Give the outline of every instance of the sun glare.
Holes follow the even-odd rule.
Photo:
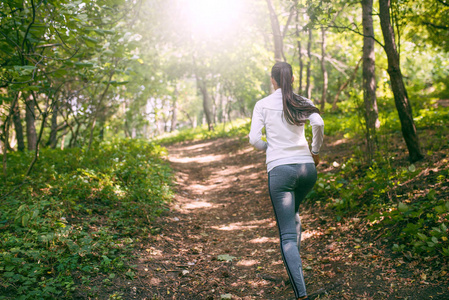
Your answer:
[[[240,19],[244,1],[240,0],[180,0],[184,17],[194,36],[209,36],[220,35],[232,32],[232,29],[236,27]]]

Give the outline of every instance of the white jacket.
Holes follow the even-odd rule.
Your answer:
[[[258,149],[262,150],[266,150],[266,160],[268,173],[274,167],[285,164],[308,163],[314,163],[308,144],[304,134],[304,125],[299,126],[289,124],[283,116],[282,90],[279,88],[272,94],[258,101],[254,108],[249,139],[250,143]],[[312,127],[313,138],[312,143],[312,150],[315,154],[319,153],[323,141],[324,133],[324,121],[318,113],[313,113],[308,118]],[[262,140],[262,130],[264,126],[266,130],[266,136],[267,142]]]

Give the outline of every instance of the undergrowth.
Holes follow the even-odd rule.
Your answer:
[[[91,285],[92,278],[106,274],[101,284],[106,285],[116,276],[131,279],[135,276],[130,262],[131,252],[136,243],[150,233],[152,219],[163,211],[166,203],[171,200],[171,171],[162,158],[165,154],[164,148],[146,141],[130,140],[117,140],[96,145],[89,153],[80,148],[61,150],[42,149],[37,165],[30,177],[25,179],[23,175],[33,153],[11,153],[7,158],[9,177],[1,179],[7,183],[0,186],[1,199],[0,210],[0,299],[59,299],[69,297],[75,293],[84,298],[96,297],[101,287]],[[25,181],[19,189],[12,189]]]
[[[179,142],[198,140],[205,140],[214,138],[227,137],[243,137],[248,135],[250,130],[250,119],[240,119],[227,123],[221,123],[214,126],[214,130],[209,130],[206,125],[203,125],[195,128],[185,129],[162,135],[154,139],[154,141],[163,145],[167,144],[171,144]]]
[[[363,217],[373,231],[377,231],[390,242],[393,251],[417,255],[449,257],[449,169],[447,156],[449,145],[446,126],[449,122],[449,108],[436,105],[436,101],[430,100],[415,106],[415,120],[421,140],[421,145],[425,156],[424,160],[414,164],[408,164],[405,149],[399,149],[397,145],[405,144],[400,133],[400,125],[397,113],[391,107],[380,115],[382,126],[378,133],[378,150],[373,160],[368,161],[360,147],[363,134],[361,125],[350,133],[344,130],[357,122],[357,116],[348,117],[348,113],[327,115],[325,126],[331,129],[331,133],[338,134],[336,129],[339,125],[342,129],[339,135],[348,138],[352,145],[352,153],[341,162],[330,162],[332,171],[320,174],[314,189],[308,196],[309,201],[321,201],[335,214],[337,220],[355,215]]]

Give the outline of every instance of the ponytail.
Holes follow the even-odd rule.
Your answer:
[[[319,113],[318,109],[306,99],[299,95],[293,93],[292,82],[293,74],[291,65],[285,62],[277,62],[273,67],[271,73],[272,78],[276,81],[277,85],[281,88],[283,101],[283,111],[284,117],[289,124],[296,125],[303,125],[308,117],[313,113]]]

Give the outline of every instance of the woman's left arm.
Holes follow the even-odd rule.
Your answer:
[[[263,141],[262,138],[262,130],[264,127],[263,115],[259,106],[257,102],[256,104],[253,113],[251,124],[251,129],[249,135],[249,142],[256,148],[260,150],[266,150],[267,148],[267,142]]]
[[[310,123],[312,127],[313,138],[312,141],[312,151],[311,149],[312,154],[314,154],[318,155],[323,142],[324,134],[324,122],[321,116],[317,113],[314,113],[309,116]]]

